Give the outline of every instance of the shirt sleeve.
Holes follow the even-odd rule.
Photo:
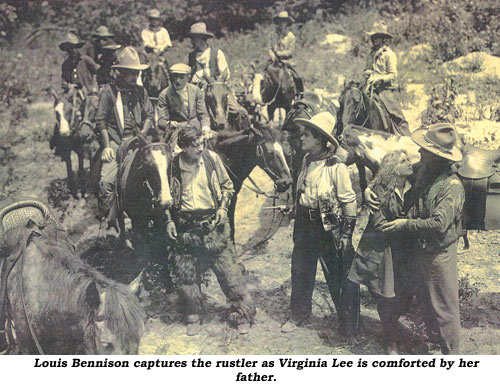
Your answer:
[[[230,77],[230,71],[225,55],[222,50],[218,50],[217,57],[217,63],[219,71],[221,75],[226,71],[227,75],[224,80],[228,80]]]
[[[99,133],[103,130],[106,130],[108,127],[108,122],[110,119],[110,117],[113,113],[113,100],[111,94],[112,92],[107,85],[100,94],[98,106],[95,118],[96,124],[96,128]]]
[[[407,229],[411,232],[430,234],[444,234],[454,222],[455,222],[462,211],[465,195],[463,185],[455,178],[450,183],[450,184],[443,188],[435,207],[430,217],[426,218],[409,219],[407,222]]]
[[[286,58],[292,57],[295,51],[296,41],[296,39],[294,35],[290,32],[287,36],[283,38],[282,43],[282,50],[278,51],[277,54],[278,56]]]
[[[92,58],[86,55],[84,55],[83,54],[82,59],[85,63],[87,67],[91,73],[96,73],[97,71],[100,67],[100,65],[95,62]]]
[[[148,94],[145,88],[142,87],[144,95],[144,108],[145,116],[144,120],[145,122],[148,118],[153,124],[154,122],[154,109]]]
[[[163,50],[167,48],[168,47],[172,47],[172,45],[168,30],[164,28],[162,28],[161,31],[161,49]]]
[[[143,42],[143,44],[145,47],[149,47],[154,48],[155,46],[150,33],[149,30],[145,29],[143,29],[141,33],[141,37]]]
[[[160,93],[158,100],[157,109],[158,107],[158,126],[161,130],[165,131],[170,119],[169,109],[167,101],[167,97],[166,89]]]
[[[219,181],[222,192],[226,192],[234,195],[234,189],[233,184],[221,159],[219,155],[211,151],[210,153],[214,160],[215,164],[216,173]]]
[[[339,162],[336,172],[336,179],[337,197],[342,207],[343,215],[345,216],[356,217],[356,195],[353,189],[348,169],[345,164]]]
[[[389,50],[385,52],[385,65],[387,74],[383,76],[382,76],[384,81],[390,82],[395,81],[395,80],[397,76],[397,55],[391,50]]]

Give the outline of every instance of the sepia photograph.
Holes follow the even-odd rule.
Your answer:
[[[20,355],[302,356],[301,361],[286,359],[283,368],[324,367],[325,356],[391,356],[500,355],[500,3],[496,0],[74,0],[3,0],[0,6],[0,359]]]

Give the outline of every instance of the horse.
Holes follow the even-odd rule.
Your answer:
[[[91,162],[92,158],[89,146],[94,137],[92,120],[97,109],[98,97],[94,95],[85,96],[81,90],[74,90],[70,100],[59,98],[53,90],[52,93],[55,99],[56,124],[55,125],[53,135],[50,140],[50,145],[51,149],[55,149],[55,154],[59,156],[66,163],[68,187],[74,196],[80,190],[83,196],[86,192],[84,160],[86,155]],[[76,152],[78,159],[78,174],[79,184],[75,183],[71,157],[72,152]]]
[[[104,276],[80,259],[71,240],[54,217],[48,206],[38,200],[29,199],[12,203],[0,210],[0,221],[7,254],[2,269],[2,286],[6,326],[10,347],[16,346],[21,354],[137,354],[140,340],[144,330],[145,312],[131,289]]]
[[[125,234],[124,213],[131,219],[134,247],[146,243],[146,236],[152,223],[155,231],[164,231],[164,212],[172,204],[172,200],[167,172],[172,155],[170,148],[166,143],[151,140],[138,131],[137,136],[122,146],[116,158],[120,163],[117,179],[117,215],[120,232],[120,241],[125,242]]]
[[[285,64],[278,60],[276,60],[267,66],[264,74],[257,73],[254,77],[253,86],[253,95],[255,100],[260,101],[267,106],[268,119],[272,120],[274,113],[277,108],[283,108],[287,114],[292,106],[292,102],[297,95],[298,91],[291,72],[287,69]]]
[[[165,59],[153,53],[144,54],[142,55],[146,60],[146,62],[150,65],[148,69],[142,71],[142,82],[148,93],[148,94],[152,101],[156,103],[160,93],[170,85],[170,79],[168,71],[168,64]]]
[[[235,228],[234,219],[237,199],[237,195],[255,167],[258,166],[266,172],[269,177],[273,180],[277,191],[282,192],[286,191],[291,185],[291,174],[287,164],[281,144],[282,138],[282,133],[267,126],[262,125],[257,128],[252,127],[243,131],[235,131],[233,130],[218,132],[215,137],[209,140],[209,147],[220,155],[231,179],[234,187],[235,193],[231,201],[228,211],[228,215],[231,228],[231,237],[234,242]],[[256,191],[260,193],[257,187]]]

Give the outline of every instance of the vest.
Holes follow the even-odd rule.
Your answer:
[[[175,156],[169,167],[169,178],[173,203],[172,207],[175,215],[179,213],[182,202],[182,181],[181,170],[179,164],[180,154]],[[206,173],[209,183],[209,189],[217,204],[220,204],[222,197],[222,193],[216,170],[215,162],[211,156],[209,150],[205,149],[202,153],[201,157],[203,160],[206,171]]]
[[[209,62],[210,76],[217,79],[220,74],[217,61],[217,56],[219,49],[210,48],[210,55]],[[197,70],[196,52],[189,52],[188,59],[188,64],[191,68],[191,79],[192,79]]]

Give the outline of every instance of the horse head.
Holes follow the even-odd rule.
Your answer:
[[[154,205],[159,207],[162,212],[172,204],[172,200],[167,173],[168,168],[171,158],[171,151],[166,143],[151,140],[138,131],[137,137],[139,141],[139,158],[140,168],[143,172],[144,176],[144,180],[143,184],[150,190]]]
[[[292,183],[291,173],[287,163],[282,145],[280,143],[282,135],[279,131],[275,130],[268,126],[261,125],[258,129],[252,129],[253,136],[256,142],[256,151],[257,163],[260,168],[264,170],[273,181],[278,192],[283,192],[289,188]]]
[[[208,82],[205,93],[205,100],[208,112],[211,118],[212,126],[215,130],[221,130],[227,127],[228,110],[229,108],[228,102],[230,91],[227,85],[222,82],[217,82],[212,79],[207,79]]]

